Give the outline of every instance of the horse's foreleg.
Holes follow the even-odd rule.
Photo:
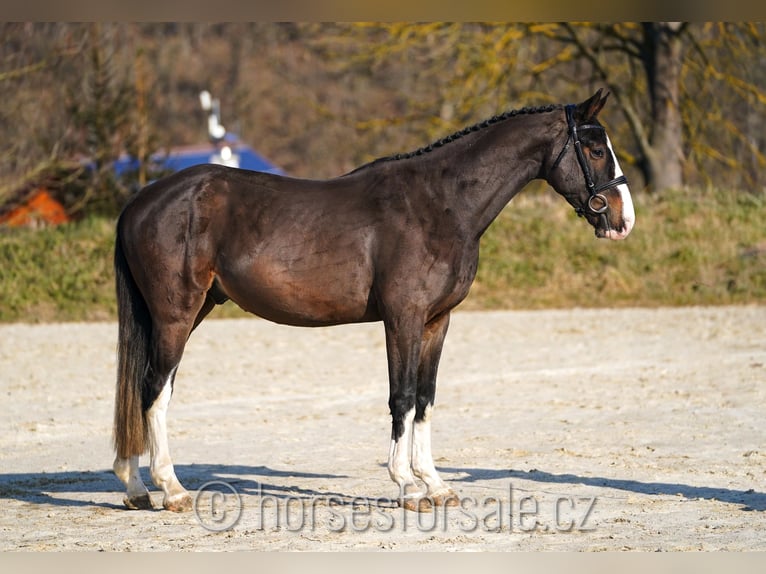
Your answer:
[[[150,468],[150,474],[155,485],[164,491],[163,507],[168,510],[179,512],[192,510],[192,499],[188,492],[181,484],[176,476],[169,451],[167,435],[166,415],[172,392],[172,385],[177,367],[174,367],[167,378],[160,393],[146,413],[150,454],[151,459]]]
[[[127,508],[133,510],[148,510],[153,508],[153,506],[150,495],[140,476],[139,467],[139,456],[133,456],[127,459],[118,457],[114,460],[113,469],[118,478],[123,482],[127,489],[127,493],[123,501]]]
[[[411,467],[412,440],[415,411],[414,405],[410,410],[402,414],[393,415],[392,436],[389,453],[388,468],[390,478],[398,485],[400,500],[404,507],[408,506],[407,500],[417,501],[422,494],[415,480]]]
[[[411,466],[413,427],[415,415],[415,391],[417,366],[421,340],[422,326],[413,325],[410,321],[392,320],[385,323],[390,388],[389,403],[392,419],[392,430],[388,464],[389,477],[399,486],[399,499],[402,506],[409,508],[421,498],[422,494],[415,480]]]
[[[459,502],[453,490],[443,482],[434,466],[431,449],[431,417],[434,403],[437,371],[443,344],[449,323],[449,314],[445,314],[425,327],[418,374],[417,389],[417,407],[414,420],[412,464],[413,473],[425,483],[427,488],[426,497],[419,506],[421,510],[432,504],[439,506],[454,506]]]
[[[413,450],[412,463],[413,473],[426,484],[427,490],[425,498],[418,507],[422,510],[432,504],[436,506],[454,506],[458,504],[458,498],[454,491],[442,480],[434,466],[431,449],[431,420],[432,406],[428,405],[422,418],[418,420],[416,415],[413,432]]]

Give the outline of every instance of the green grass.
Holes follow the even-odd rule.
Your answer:
[[[53,321],[104,320],[117,317],[114,290],[114,277],[112,269],[114,222],[106,219],[90,219],[79,223],[38,230],[0,228],[0,321],[48,322]]]
[[[691,190],[668,192],[658,197],[641,194],[634,198],[638,222],[632,234],[622,243],[596,239],[591,228],[551,191],[540,192],[528,190],[513,200],[483,237],[478,276],[462,309],[523,309],[584,307],[705,305],[766,303],[766,195],[716,190]],[[0,228],[0,321],[43,322],[47,321],[110,320],[116,318],[112,264],[114,221],[102,219],[91,219],[78,223],[40,231]],[[244,314],[229,302],[213,314],[218,317]]]
[[[634,198],[637,220],[636,227],[626,240],[619,242],[595,239],[591,228],[551,192],[517,197],[503,212],[483,238],[479,272],[467,304],[474,308],[516,308],[703,305],[766,303],[766,194],[755,195],[741,192],[710,190],[669,191],[658,197],[641,194]]]

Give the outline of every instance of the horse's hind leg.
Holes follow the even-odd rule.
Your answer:
[[[155,485],[163,490],[164,494],[163,505],[164,509],[180,512],[191,510],[192,504],[191,497],[188,492],[181,484],[176,475],[170,455],[167,436],[166,414],[172,393],[172,387],[176,369],[175,367],[168,376],[161,392],[146,414],[151,462],[150,467],[150,474]]]
[[[127,508],[133,510],[148,510],[153,508],[153,506],[150,495],[140,476],[139,469],[139,456],[133,456],[127,459],[118,457],[114,460],[113,470],[118,477],[125,485],[127,489],[127,494],[123,501]]]
[[[453,490],[443,482],[434,466],[431,449],[431,416],[434,403],[437,371],[443,344],[449,322],[449,314],[445,314],[425,326],[418,373],[415,414],[413,432],[412,467],[414,475],[421,479],[427,487],[426,497],[420,501],[419,509],[425,509],[432,504],[438,506],[457,506],[458,500]]]
[[[155,325],[153,336],[154,347],[146,385],[145,408],[150,456],[150,473],[153,483],[164,491],[163,507],[168,510],[177,511],[187,511],[192,509],[192,500],[187,490],[182,486],[175,473],[169,450],[167,434],[167,410],[171,398],[175,376],[192,324],[191,320],[187,322],[178,322],[168,325]]]
[[[153,483],[164,491],[163,508],[175,511],[191,511],[192,501],[188,492],[176,477],[169,451],[167,436],[166,414],[172,393],[172,388],[178,362],[165,374],[167,368],[157,367],[165,362],[157,357],[161,355],[156,352],[146,376],[144,402],[150,405],[145,411],[145,418],[147,426],[150,457],[150,473]],[[127,487],[127,494],[123,501],[127,509],[152,509],[153,505],[148,490],[140,477],[139,468],[139,456],[133,456],[126,459],[118,457],[114,460],[113,471]]]

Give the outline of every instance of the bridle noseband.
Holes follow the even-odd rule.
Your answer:
[[[606,212],[609,206],[606,197],[600,192],[606,189],[627,183],[627,178],[622,175],[598,186],[594,184],[589,165],[585,157],[579,137],[578,130],[596,129],[605,131],[605,127],[594,124],[585,124],[577,127],[574,117],[575,104],[570,104],[565,106],[566,117],[568,126],[568,135],[566,143],[552,166],[551,171],[555,170],[568,150],[571,142],[574,142],[577,159],[583,173],[589,196],[587,207],[592,213],[603,216],[605,224],[608,229],[608,221],[606,217]],[[580,216],[585,216],[584,208],[580,207],[575,209],[576,213]],[[594,200],[599,201],[601,205],[594,204]]]

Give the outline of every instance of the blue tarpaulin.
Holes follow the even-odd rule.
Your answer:
[[[171,148],[167,153],[157,153],[151,156],[151,163],[150,170],[156,172],[172,172],[196,165],[210,163],[218,163],[255,171],[279,174],[283,174],[282,170],[271,163],[245,144],[233,144],[224,146],[211,144]],[[125,155],[115,161],[114,168],[116,175],[120,177],[137,171],[139,167],[138,159]],[[226,147],[230,152],[230,156],[226,149]]]

